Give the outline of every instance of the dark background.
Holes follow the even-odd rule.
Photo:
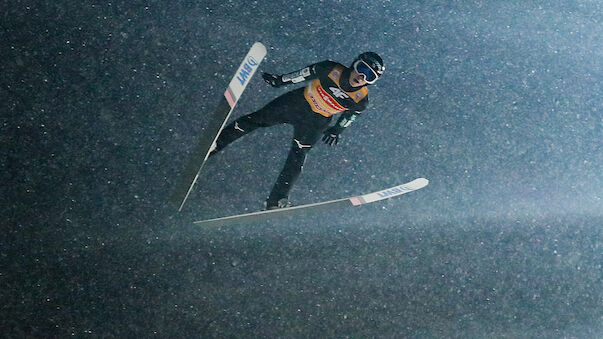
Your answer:
[[[0,5],[1,192],[2,232],[0,277],[2,334],[7,337],[39,336],[168,337],[567,337],[590,338],[603,336],[602,255],[601,63],[602,59],[600,1],[313,1],[293,2],[251,1],[177,1],[166,2],[8,1]],[[371,106],[333,149],[321,144],[313,149],[290,199],[297,205],[367,193],[426,176],[429,187],[389,201],[284,220],[210,228],[195,227],[191,221],[261,209],[288,151],[292,128],[283,125],[253,133],[209,161],[183,213],[177,214],[167,199],[230,79],[253,41],[262,41],[270,50],[259,71],[285,73],[327,58],[348,64],[361,52],[371,50],[383,55],[388,71],[370,91]],[[252,111],[289,89],[272,89],[255,76],[233,113],[235,117]]]

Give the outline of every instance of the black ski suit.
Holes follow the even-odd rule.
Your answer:
[[[350,86],[348,81],[351,70],[341,64],[327,60],[307,67],[301,70],[280,76],[274,76],[274,82],[266,81],[277,87],[290,83],[295,83],[307,80],[312,80],[306,87],[293,90],[278,97],[257,111],[239,118],[224,128],[216,142],[216,147],[212,155],[219,151],[235,140],[260,127],[267,127],[279,124],[291,124],[294,128],[293,141],[285,164],[267,200],[267,206],[275,206],[280,199],[288,197],[289,191],[301,172],[307,153],[325,132],[325,142],[331,138],[329,145],[336,141],[339,134],[354,121],[359,112],[365,109],[368,103],[368,91],[365,86],[355,88]],[[335,126],[327,129],[333,114],[343,113]]]

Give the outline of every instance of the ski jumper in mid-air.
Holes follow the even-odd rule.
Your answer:
[[[274,88],[310,80],[307,86],[290,91],[278,97],[256,112],[240,117],[223,129],[216,142],[210,156],[215,154],[232,142],[260,127],[267,127],[284,123],[293,125],[294,129],[293,141],[285,164],[266,202],[266,210],[291,206],[288,196],[291,188],[301,172],[307,153],[320,138],[328,145],[336,145],[343,130],[349,126],[368,105],[368,93],[367,84],[373,84],[383,73],[385,69],[382,58],[374,52],[366,52],[359,55],[349,68],[339,63],[328,60],[313,64],[294,72],[281,75],[262,73],[263,79]],[[334,114],[342,113],[335,125],[328,128]]]

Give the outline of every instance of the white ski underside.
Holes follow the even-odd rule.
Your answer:
[[[185,173],[187,182],[176,189],[174,200],[177,200],[179,213],[189,197],[200,174],[204,164],[208,157],[211,149],[225,125],[237,102],[267,53],[266,47],[261,42],[256,42],[250,49],[237,70],[224,94],[223,100],[227,101],[228,106],[220,104],[217,109],[210,118],[211,125],[216,125],[211,130],[211,135],[207,135],[198,147],[196,151],[201,153],[194,156],[194,164],[189,164],[188,168],[192,167],[195,172]],[[187,178],[192,174],[192,178]],[[184,171],[189,172],[189,170]]]
[[[428,185],[429,181],[424,178],[419,178],[410,182],[383,190],[353,197],[333,200],[296,206],[278,209],[254,212],[199,221],[194,222],[194,224],[212,226],[224,225],[239,221],[256,220],[278,214],[285,215],[306,209],[311,210],[321,206],[340,204],[350,206],[356,206],[370,203],[390,198],[411,192],[422,188]]]

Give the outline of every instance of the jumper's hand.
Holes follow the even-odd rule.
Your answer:
[[[263,72],[262,75],[262,77],[266,83],[267,83],[273,87],[279,87],[283,85],[283,83],[280,76],[275,75],[268,73]]]
[[[338,142],[340,137],[338,132],[337,132],[333,126],[325,131],[323,136],[322,139],[323,142],[330,146],[336,145]]]

